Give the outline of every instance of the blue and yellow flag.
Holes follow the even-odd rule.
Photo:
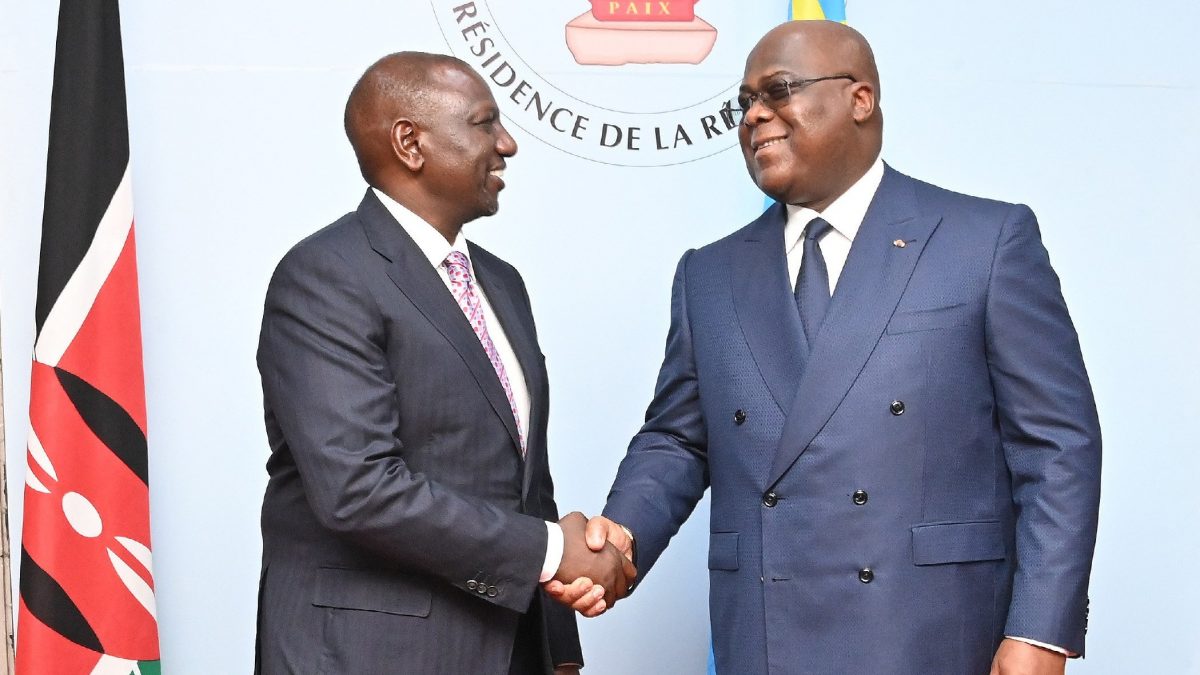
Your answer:
[[[789,4],[789,20],[825,19],[842,22],[846,21],[845,0],[791,0]]]

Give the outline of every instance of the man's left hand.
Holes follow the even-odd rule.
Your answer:
[[[563,665],[555,668],[554,675],[579,675],[580,671],[580,667],[573,665]]]
[[[1002,641],[991,666],[990,675],[1064,675],[1066,656],[1028,643],[1006,638]]]

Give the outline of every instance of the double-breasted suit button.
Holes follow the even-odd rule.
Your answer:
[[[778,495],[773,492],[767,492],[763,497],[763,503],[766,507],[771,508],[775,507],[778,502]]]
[[[869,568],[862,568],[858,573],[858,578],[862,583],[867,584],[871,583],[874,579],[874,575],[873,571]]]
[[[860,489],[855,491],[852,496],[853,503],[856,505],[861,506],[866,504],[868,500],[868,493],[865,491]]]
[[[744,410],[739,409],[735,411],[733,418],[736,425],[742,425],[746,420],[747,416]]]
[[[904,414],[905,410],[905,405],[903,401],[898,400],[894,400],[889,406],[891,414],[898,416]]]

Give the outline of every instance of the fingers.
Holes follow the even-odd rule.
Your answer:
[[[561,604],[566,605],[588,618],[593,618],[603,613],[610,605],[605,600],[606,594],[605,587],[594,584],[588,577],[582,577],[569,584],[564,584],[556,580],[552,580],[543,584],[543,588],[550,597]]]
[[[604,600],[600,599],[591,607],[584,610],[577,610],[582,615],[587,618],[594,618],[604,613],[608,607]]]
[[[604,592],[602,587],[594,584],[589,577],[581,577],[566,585],[552,579],[544,585],[545,590],[552,598],[565,605],[569,605],[578,610],[589,608],[599,599],[603,597]]]

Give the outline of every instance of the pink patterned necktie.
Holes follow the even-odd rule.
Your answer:
[[[475,333],[496,373],[507,398],[515,421],[522,455],[524,455],[526,443],[512,388],[506,371],[488,331],[481,302],[473,282],[469,260],[465,254],[459,251],[452,251],[443,262],[450,280],[452,293]]]

